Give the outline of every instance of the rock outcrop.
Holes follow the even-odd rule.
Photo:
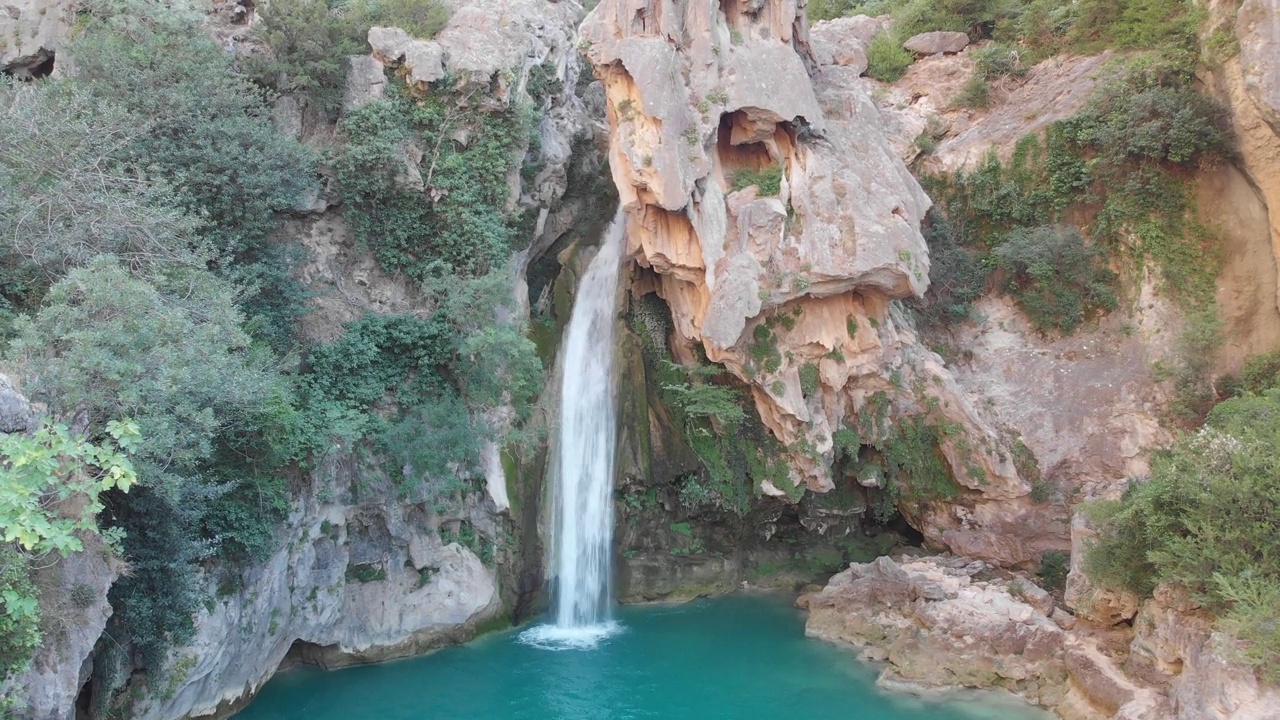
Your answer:
[[[479,536],[495,536],[493,509],[486,499],[459,517],[439,517],[427,501],[365,501],[342,491],[325,500],[332,488],[357,487],[358,474],[363,497],[396,497],[396,489],[375,482],[350,459],[341,467],[327,469],[338,474],[331,482],[315,482],[308,496],[296,500],[281,547],[270,558],[245,570],[241,587],[230,593],[211,585],[207,592],[216,599],[197,616],[195,639],[171,652],[166,691],[151,693],[133,707],[131,717],[154,720],[225,713],[241,706],[288,660],[334,667],[413,655],[472,636],[479,625],[495,619],[502,611],[495,568],[485,566],[474,550],[453,539],[464,522],[471,525]]]
[[[962,32],[932,31],[915,35],[904,42],[903,47],[907,50],[923,56],[942,54],[952,54],[961,52],[968,46],[970,41],[968,35]]]
[[[959,558],[903,558],[896,562],[886,556],[868,564],[856,564],[833,577],[822,591],[804,597],[809,613],[806,628],[807,636],[865,647],[864,658],[889,662],[878,683],[885,686],[1006,688],[1049,708],[1058,704],[1066,691],[1061,681],[1066,672],[1064,649],[1066,632],[1046,616],[1043,590],[1030,593],[1031,583],[981,578],[989,572],[986,563]]]
[[[74,0],[9,0],[0,11],[0,71],[22,79],[52,71],[58,45],[66,40],[72,24],[77,4]]]
[[[1274,720],[1280,716],[1280,692],[1261,686],[1248,669],[1233,661],[1229,638],[1214,632],[1206,615],[1178,593],[1163,587],[1138,612],[1133,631],[1081,622],[1054,606],[1052,597],[1025,578],[994,575],[986,564],[960,557],[881,558],[870,564],[856,564],[831,578],[825,589],[802,596],[798,604],[808,609],[807,636],[859,646],[865,659],[887,663],[877,683],[891,689],[999,688],[1010,690],[1068,720]]]
[[[1275,0],[1245,0],[1238,11],[1235,31],[1240,44],[1240,61],[1243,72],[1244,87],[1260,113],[1275,133],[1280,134],[1280,63],[1276,56],[1276,49],[1280,44],[1280,3]]]
[[[794,482],[819,492],[832,489],[833,434],[842,427],[862,424],[872,434],[890,431],[889,419],[914,415],[958,429],[942,442],[942,451],[962,489],[961,508],[1013,502],[1029,493],[1000,437],[955,384],[939,357],[923,348],[893,300],[923,293],[928,277],[928,255],[918,226],[930,202],[880,131],[880,112],[859,84],[862,61],[841,33],[823,32],[814,43],[818,62],[830,62],[811,80],[808,32],[802,11],[780,0],[749,6],[668,5],[640,0],[615,0],[598,4],[581,27],[587,54],[605,88],[611,126],[610,167],[628,218],[628,253],[652,278],[635,287],[657,292],[673,311],[676,341],[693,358],[693,345],[750,386],[758,413],[770,432],[788,448]],[[981,512],[965,517],[938,509],[926,531],[938,546],[948,547],[948,529],[981,535],[983,519],[1011,513]],[[819,389],[805,393],[799,373],[808,364],[818,368]],[[851,33],[873,36],[875,21],[852,19],[844,24]]]

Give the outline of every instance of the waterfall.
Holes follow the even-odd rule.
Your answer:
[[[613,518],[612,490],[616,439],[616,390],[613,364],[615,307],[626,221],[620,210],[606,231],[602,244],[581,280],[561,349],[560,419],[554,458],[551,572],[554,578],[553,625],[536,627],[522,635],[528,643],[557,649],[591,647],[618,628],[610,619]]]

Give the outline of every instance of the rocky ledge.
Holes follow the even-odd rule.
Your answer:
[[[1110,628],[1090,623],[1059,606],[1051,594],[1024,577],[998,572],[982,561],[952,556],[881,558],[866,564],[854,564],[832,578],[824,589],[801,596],[797,604],[809,610],[805,633],[810,637],[859,646],[863,660],[886,663],[877,683],[889,689],[914,691],[959,688],[996,688],[1011,691],[1067,720],[1277,720],[1280,716],[1280,693],[1259,686],[1250,671],[1234,663],[1226,639],[1197,617],[1194,606],[1172,588],[1162,588],[1141,610],[1132,628]]]

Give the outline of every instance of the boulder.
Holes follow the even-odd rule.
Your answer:
[[[386,88],[386,78],[383,64],[370,54],[350,57],[347,73],[343,102],[343,112],[349,112],[384,96]]]
[[[947,53],[959,53],[969,45],[969,37],[964,32],[932,31],[916,35],[908,39],[902,46],[907,50],[925,56]]]
[[[439,43],[429,40],[415,39],[402,29],[390,27],[371,27],[368,33],[368,42],[372,48],[373,56],[384,65],[395,66],[403,63],[408,72],[407,80],[411,83],[421,87],[444,78],[443,49]]]
[[[9,377],[0,373],[0,433],[16,433],[25,432],[32,428],[35,420],[31,405],[25,396],[19,392]]]
[[[884,30],[882,23],[876,19],[863,15],[844,17],[818,23],[810,31],[811,42],[819,65],[833,65],[848,68],[859,75],[867,69],[867,49],[874,37]]]

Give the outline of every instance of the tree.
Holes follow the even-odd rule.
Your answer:
[[[26,552],[39,554],[54,551],[64,554],[84,549],[81,540],[76,534],[80,530],[97,531],[96,515],[104,507],[98,498],[100,492],[116,489],[126,493],[137,480],[137,475],[126,453],[138,447],[140,436],[136,422],[114,420],[107,423],[106,431],[113,441],[96,445],[73,435],[65,425],[46,423],[32,435],[0,434],[0,530],[4,543],[16,542]],[[76,495],[88,501],[75,504],[64,503]]]

